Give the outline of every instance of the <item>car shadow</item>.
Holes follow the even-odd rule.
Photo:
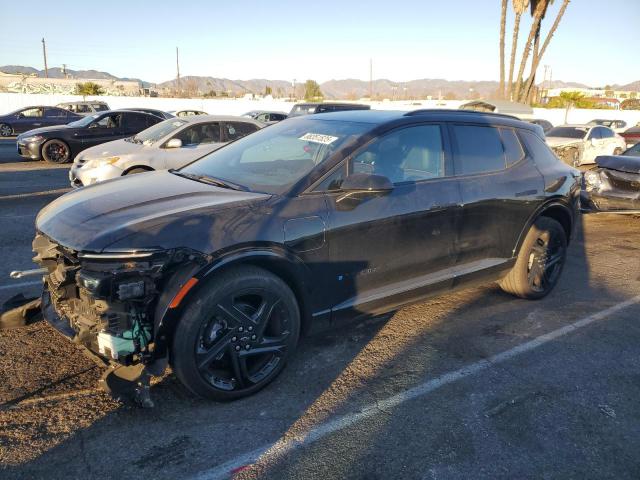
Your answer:
[[[11,425],[12,411],[27,419],[20,439],[13,438],[4,446],[2,478],[44,477],[119,477],[144,474],[160,478],[172,478],[208,468],[263,445],[283,443],[304,437],[309,430],[336,416],[356,411],[378,400],[406,390],[453,369],[484,359],[591,313],[595,298],[604,303],[614,303],[625,298],[625,291],[613,289],[592,270],[593,255],[588,256],[585,247],[585,234],[581,221],[570,247],[565,271],[555,290],[542,301],[526,301],[507,295],[494,285],[472,288],[437,297],[423,303],[406,307],[393,313],[339,326],[304,339],[282,375],[257,395],[229,403],[213,403],[195,398],[186,392],[170,373],[153,385],[152,391],[157,407],[151,410],[140,410],[115,403],[97,391],[30,404],[25,407],[15,403],[10,411],[0,405],[0,424]],[[340,460],[331,466],[317,466],[321,470],[339,465],[344,476],[362,478],[368,462],[368,448],[385,438],[403,418],[392,410],[384,413],[385,421],[340,452]],[[277,456],[273,448],[238,476],[280,478],[280,470],[295,471],[304,467],[298,460]],[[11,456],[21,450],[23,461],[13,465]],[[54,370],[59,359],[50,359],[50,368]],[[462,436],[447,441],[465,443]]]

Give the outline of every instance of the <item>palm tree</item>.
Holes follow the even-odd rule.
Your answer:
[[[523,80],[524,72],[535,36],[539,29],[543,17],[549,3],[549,0],[532,0],[532,8],[533,22],[530,29],[529,35],[523,50],[513,95],[516,101],[522,101],[521,92],[523,84]]]
[[[525,86],[524,91],[529,91],[532,87],[535,77],[533,74],[537,69],[542,58],[547,48],[550,41],[558,27],[559,24],[569,4],[570,0],[563,0],[563,3],[549,32],[543,43],[538,55],[533,57],[531,69],[532,74],[527,81]]]
[[[515,14],[514,26],[513,30],[511,50],[510,61],[509,75],[508,79],[507,96],[509,98],[511,97],[513,90],[513,72],[515,64],[515,59],[517,48],[519,30],[520,20],[522,15],[529,5],[529,0],[512,0],[512,3]]]
[[[505,41],[506,19],[508,0],[502,0],[501,16],[500,31],[500,79],[499,92],[498,94],[499,98],[504,98],[505,94],[505,50]]]

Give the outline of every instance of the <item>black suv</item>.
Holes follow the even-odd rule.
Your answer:
[[[560,277],[578,209],[580,172],[560,162],[546,145],[539,127],[502,115],[463,111],[424,110],[411,112],[353,111],[306,116],[273,125],[234,142],[177,171],[159,171],[106,182],[64,195],[39,213],[34,243],[35,261],[45,268],[43,303],[44,316],[64,334],[108,360],[159,375],[170,361],[177,376],[189,390],[204,397],[223,400],[252,394],[272,381],[282,370],[302,331],[339,324],[349,318],[386,312],[477,281],[497,281],[504,290],[522,298],[537,299],[549,293]]]
[[[293,106],[287,117],[288,118],[305,115],[314,114],[356,110],[371,110],[369,105],[350,103],[326,102],[321,103],[315,102],[310,103],[299,103]]]

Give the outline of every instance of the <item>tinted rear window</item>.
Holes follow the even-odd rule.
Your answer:
[[[548,145],[536,135],[528,131],[520,130],[519,135],[523,142],[530,156],[538,166],[543,167],[552,166],[560,162]]]
[[[498,129],[493,127],[460,125],[453,125],[454,132],[455,160],[455,173],[458,175],[465,175],[502,170],[506,167],[505,160],[505,155],[502,143]]]
[[[524,151],[520,142],[514,130],[510,128],[500,128],[500,131],[504,148],[507,166],[513,165],[519,161],[524,157]]]

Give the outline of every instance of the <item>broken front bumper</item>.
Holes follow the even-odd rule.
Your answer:
[[[603,168],[595,168],[584,173],[581,194],[581,210],[585,213],[617,213],[636,214],[640,213],[640,174],[620,171]]]

